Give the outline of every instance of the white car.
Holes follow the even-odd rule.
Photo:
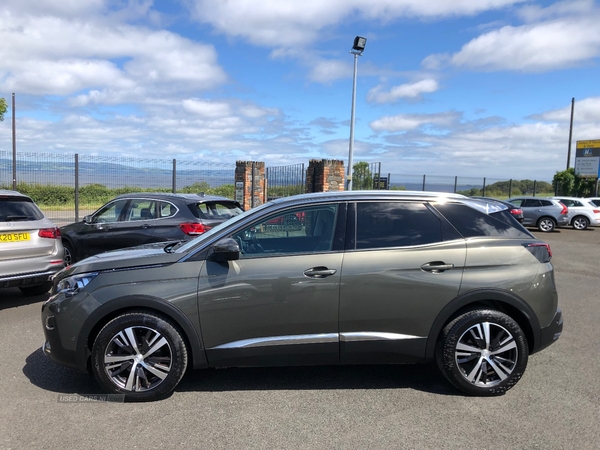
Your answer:
[[[590,199],[573,197],[559,196],[552,197],[558,200],[567,206],[569,210],[569,224],[575,229],[580,230],[584,230],[589,226],[600,226],[600,207],[590,201]]]
[[[585,199],[589,201],[593,204],[598,207],[600,207],[600,197],[590,197],[588,198]]]
[[[63,247],[60,237],[60,231],[54,223],[43,214],[30,197],[14,191],[0,189],[0,288],[18,287],[24,295],[31,296],[40,295],[48,291],[52,287],[51,277],[64,267],[63,256]]]

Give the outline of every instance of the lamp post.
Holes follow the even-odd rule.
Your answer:
[[[352,190],[353,158],[354,134],[355,111],[356,95],[357,64],[358,58],[363,53],[366,43],[366,38],[358,36],[355,36],[354,43],[350,53],[354,55],[354,64],[353,87],[352,96],[351,117],[350,130],[349,153],[346,183],[346,190],[350,191]]]

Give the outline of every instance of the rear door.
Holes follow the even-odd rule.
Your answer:
[[[358,202],[350,215],[356,214],[356,221],[349,220],[348,234],[355,237],[350,243],[344,259],[340,299],[340,350],[342,363],[383,363],[420,361],[424,356],[427,338],[431,325],[440,310],[458,294],[466,255],[465,242],[454,229],[423,201]]]

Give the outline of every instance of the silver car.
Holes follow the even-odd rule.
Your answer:
[[[501,395],[517,383],[525,371],[529,356],[559,339],[563,325],[554,278],[550,247],[516,222],[503,204],[451,194],[391,191],[352,191],[302,195],[279,199],[240,214],[186,243],[159,243],[96,255],[74,264],[56,275],[51,297],[42,307],[42,322],[45,334],[44,353],[55,362],[92,372],[100,385],[109,393],[134,401],[162,399],[173,391],[188,368],[201,369],[240,366],[419,363],[434,361],[452,385],[470,395]]]
[[[556,199],[530,196],[520,196],[511,198],[506,200],[514,205],[522,208],[524,219],[523,226],[536,227],[543,232],[550,232],[554,231],[556,227],[564,227],[569,225],[570,221],[568,207]]]
[[[60,231],[52,221],[45,217],[41,210],[37,207],[31,198],[15,191],[0,190],[0,287],[17,287],[26,295],[39,295],[48,291],[52,285],[50,278],[64,267],[63,256],[63,248],[60,237]]]
[[[600,226],[600,207],[597,206],[588,199],[583,198],[560,196],[554,197],[555,198],[568,207],[570,224],[575,229],[580,230],[584,230],[591,226]]]

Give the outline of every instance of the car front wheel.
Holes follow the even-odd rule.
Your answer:
[[[162,399],[171,394],[183,376],[187,366],[187,350],[184,342],[176,327],[164,318],[147,312],[132,312],[117,317],[104,326],[96,338],[92,348],[92,371],[99,384],[109,393],[123,395],[125,400],[134,401],[150,401]]]
[[[510,316],[494,310],[476,310],[461,315],[448,324],[443,330],[438,343],[436,358],[441,371],[454,386],[467,394],[481,396],[502,395],[516,384],[524,373],[528,360],[528,347],[526,337],[517,323]]]
[[[538,221],[537,226],[542,232],[551,232],[555,230],[556,224],[554,220],[550,218],[546,217],[542,218]]]
[[[572,224],[573,228],[577,230],[586,230],[589,225],[589,221],[586,217],[582,216],[578,216],[574,218],[573,217]]]

